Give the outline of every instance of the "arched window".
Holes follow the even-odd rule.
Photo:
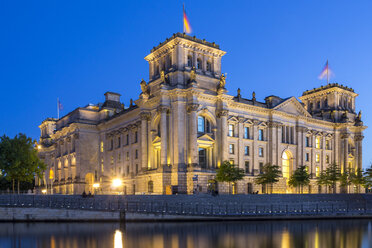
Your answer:
[[[328,100],[326,98],[324,101],[324,107],[327,108],[328,106]]]
[[[320,101],[318,101],[317,104],[317,109],[320,109]]]
[[[190,55],[188,55],[187,60],[187,65],[188,67],[192,67],[192,56]]]
[[[210,61],[207,61],[207,71],[210,72],[212,71],[212,66]]]
[[[199,57],[197,60],[197,69],[200,69],[201,71],[202,67],[202,61]]]

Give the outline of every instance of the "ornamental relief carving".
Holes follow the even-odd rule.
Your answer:
[[[189,113],[193,111],[197,111],[200,105],[195,103],[191,103],[187,105],[187,112]]]

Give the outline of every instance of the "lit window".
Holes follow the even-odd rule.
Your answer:
[[[315,160],[318,164],[320,162],[320,158],[319,154],[316,154]]]
[[[258,131],[258,140],[263,141],[264,140],[264,136],[263,131],[264,130],[260,129]]]
[[[244,137],[245,139],[249,139],[249,127],[245,127],[244,130]]]
[[[316,173],[315,173],[317,178],[318,176],[319,178],[320,173],[319,166],[316,166],[315,170],[316,168]]]
[[[329,155],[326,155],[326,163],[329,164]]]
[[[102,152],[104,152],[104,145],[103,141],[101,141],[100,146],[101,153]]]
[[[264,157],[264,150],[261,146],[259,149],[259,157]]]
[[[245,155],[249,156],[249,146],[245,146]]]
[[[234,144],[230,144],[229,147],[229,152],[230,154],[234,154]]]
[[[115,164],[114,163],[114,159],[113,156],[111,156],[110,161],[111,161],[111,165]]]
[[[126,160],[129,161],[129,152],[127,152],[126,156]]]
[[[230,137],[234,137],[234,125],[233,124],[229,124],[229,135]]]
[[[234,160],[230,160],[229,163],[232,165],[234,165]]]
[[[329,140],[326,140],[325,143],[325,149],[329,150],[330,148],[330,144]]]
[[[320,137],[316,137],[315,144],[315,148],[318,148],[319,150],[320,146]]]
[[[104,172],[104,161],[105,160],[101,159],[101,172]]]

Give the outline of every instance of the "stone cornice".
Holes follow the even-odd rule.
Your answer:
[[[358,96],[358,94],[354,92],[347,90],[336,86],[334,87],[333,87],[317,91],[317,89],[314,91],[313,92],[309,91],[307,91],[312,93],[308,93],[298,98],[302,101],[308,100],[314,98],[328,94],[334,92],[338,92],[344,94],[350,95],[350,96],[354,97]]]

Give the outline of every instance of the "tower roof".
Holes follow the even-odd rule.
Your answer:
[[[178,37],[181,38],[196,42],[200,44],[205,45],[212,48],[219,49],[220,49],[219,45],[214,42],[208,42],[204,39],[199,39],[194,36],[193,37],[188,35],[184,33],[181,33],[177,32],[179,33],[174,33],[171,37],[166,39],[164,42],[160,42],[158,46],[152,48],[150,52],[152,53],[153,52],[161,47],[170,41]]]

